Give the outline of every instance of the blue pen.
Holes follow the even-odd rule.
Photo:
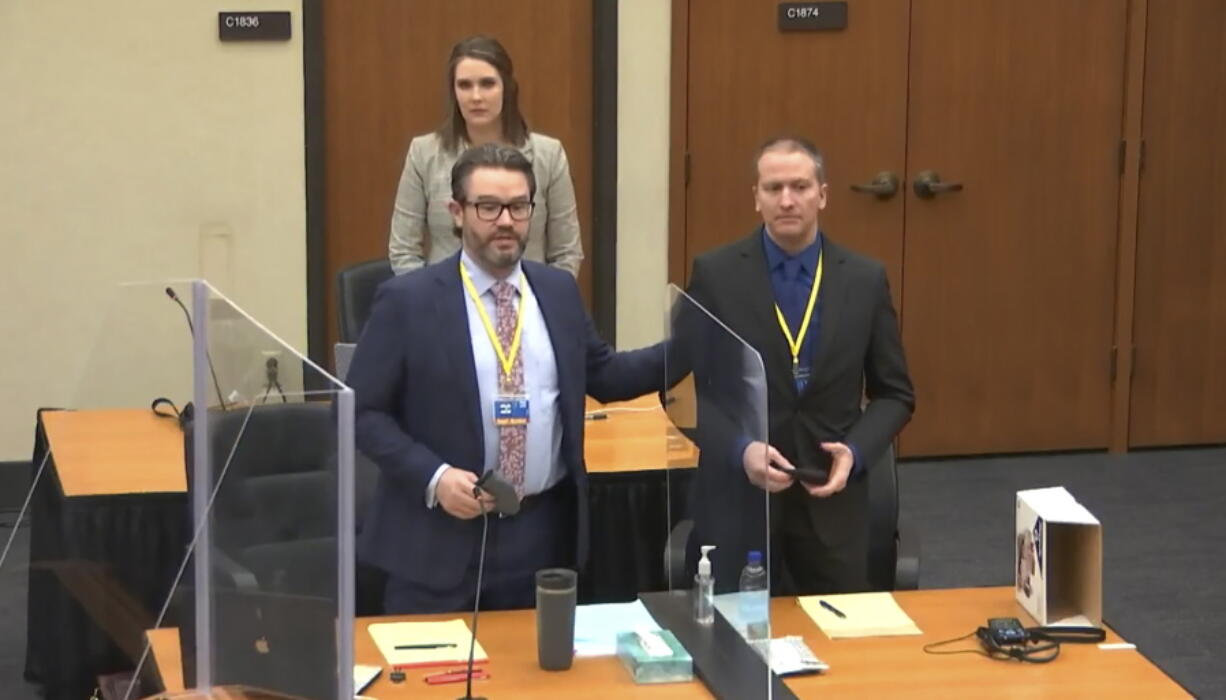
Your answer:
[[[834,614],[838,617],[844,619],[846,618],[846,615],[841,611],[826,601],[824,600],[819,600],[820,605]]]

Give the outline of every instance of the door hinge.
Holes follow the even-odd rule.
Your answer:
[[[687,151],[684,156],[684,185],[689,186],[691,179],[691,163],[692,161],[690,152]]]
[[[1125,172],[1126,152],[1126,140],[1121,140],[1118,145],[1117,158],[1118,170],[1121,175]]]
[[[1146,142],[1143,138],[1139,143],[1138,154],[1138,173],[1143,172],[1146,160]]]
[[[1130,346],[1130,355],[1129,378],[1130,382],[1132,380],[1135,374],[1135,369],[1137,365],[1136,358],[1137,355],[1136,350],[1136,346]]]
[[[1112,346],[1109,353],[1109,380],[1114,381],[1116,377],[1117,373],[1119,350],[1118,346]]]

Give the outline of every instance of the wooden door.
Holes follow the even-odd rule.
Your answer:
[[[1165,0],[1148,5],[1143,110],[1144,159],[1141,167],[1138,215],[1134,334],[1135,352],[1129,442],[1133,446],[1226,442],[1226,217],[1226,42],[1226,4],[1217,0]]]
[[[908,180],[903,287],[903,335],[917,392],[918,412],[900,441],[905,455],[965,454],[1106,447],[1108,436],[1119,172],[1118,149],[1122,131],[1126,3],[1116,0],[915,0],[912,5],[908,137]],[[920,172],[928,169],[965,188],[923,199],[911,189]]]
[[[790,133],[811,139],[824,153],[830,188],[829,202],[818,223],[832,239],[885,262],[895,286],[901,274],[903,203],[901,192],[888,200],[850,191],[851,184],[869,182],[881,170],[904,174],[905,140],[908,0],[850,0],[848,26],[845,30],[783,33],[777,29],[777,4],[751,0],[692,0],[688,5],[688,92],[686,138],[689,156],[689,182],[685,194],[685,275],[695,256],[748,234],[761,220],[753,208],[752,185],[756,182],[755,151],[770,136]]]
[[[592,3],[587,0],[410,0],[326,0],[323,10],[325,119],[325,228],[328,346],[336,340],[336,273],[351,263],[386,256],[393,201],[409,143],[414,136],[433,130],[442,121],[448,56],[455,41],[472,34],[485,33],[498,37],[512,57],[520,89],[520,107],[532,129],[561,139],[567,151],[576,192],[585,256],[578,283],[587,298],[590,291],[592,160]]]

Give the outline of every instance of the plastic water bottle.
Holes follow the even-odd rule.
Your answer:
[[[762,562],[762,555],[760,551],[755,550],[748,553],[747,562],[741,573],[739,583],[739,614],[745,627],[745,636],[750,645],[762,653],[769,643],[769,596],[767,574]]]

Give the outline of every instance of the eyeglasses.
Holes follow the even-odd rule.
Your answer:
[[[477,202],[462,202],[472,206],[476,212],[478,219],[486,221],[495,221],[500,218],[504,210],[508,211],[512,219],[516,221],[524,221],[530,219],[533,213],[535,204],[531,201],[517,201],[506,203],[491,201],[481,201]]]

